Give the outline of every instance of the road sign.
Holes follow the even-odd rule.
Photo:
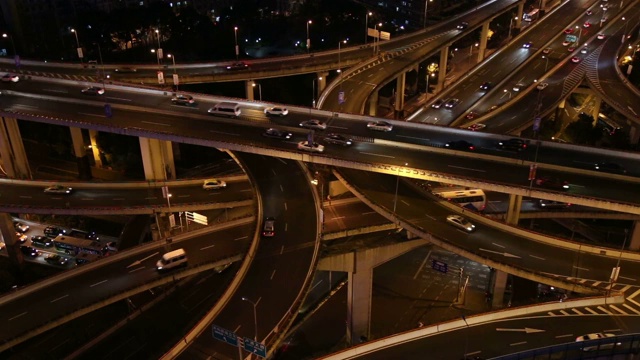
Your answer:
[[[448,267],[447,263],[442,262],[437,260],[432,260],[432,269],[443,273],[447,273],[448,271]]]
[[[222,341],[234,346],[238,346],[238,339],[235,333],[229,330],[219,327],[215,325],[212,325],[212,329],[213,337],[218,340]]]
[[[266,348],[264,344],[260,343],[248,338],[244,338],[244,344],[243,348],[248,352],[252,353],[261,357],[266,358]]]
[[[338,97],[339,104],[343,104],[345,101],[345,95],[344,91],[340,91]]]
[[[566,41],[572,42],[576,42],[577,41],[577,37],[578,36],[569,34],[567,35],[566,36]]]
[[[539,131],[540,127],[541,119],[540,117],[536,117],[534,120],[533,127],[533,131],[535,132]]]
[[[173,77],[173,82],[175,86],[179,85],[179,78],[178,74],[174,74],[172,75]]]
[[[161,71],[157,71],[157,73],[158,83],[162,85],[163,84],[165,83],[164,76],[163,72]]]

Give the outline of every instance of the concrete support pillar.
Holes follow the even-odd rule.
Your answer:
[[[640,131],[637,126],[633,125],[631,125],[629,129],[629,140],[631,144],[637,144],[640,140]]]
[[[103,165],[102,166],[102,161],[100,155],[100,151],[97,143],[97,139],[98,131],[94,130],[89,130],[91,148],[92,150],[92,154],[94,159],[95,167],[101,168]]]
[[[348,328],[347,338],[350,344],[358,344],[362,340],[370,338],[371,305],[373,270],[374,266],[373,261],[373,257],[367,256],[367,252],[359,252],[355,254],[355,265],[356,271],[348,273]]]
[[[483,24],[480,37],[480,43],[477,61],[477,63],[479,63],[484,60],[486,50],[488,37],[490,21],[488,21]]]
[[[73,145],[74,153],[75,154],[78,168],[79,179],[84,180],[90,180],[92,176],[90,164],[88,156],[86,152],[86,146],[84,140],[83,134],[81,128],[73,127],[69,127],[71,135]]]
[[[315,75],[317,75],[317,87],[318,87],[317,91],[318,97],[323,92],[326,87],[327,77],[329,73],[327,72],[319,72]]]
[[[595,126],[597,122],[598,116],[600,112],[602,101],[601,97],[596,94],[598,93],[592,92],[591,97],[593,99],[594,103],[593,110],[591,114],[594,120],[594,126]]]
[[[630,235],[629,248],[629,250],[637,251],[640,250],[640,221],[635,221],[633,225],[633,228]]]
[[[402,119],[404,116],[404,98],[406,82],[406,73],[403,73],[398,76],[396,80],[396,87],[395,102],[394,106],[395,110],[395,119]]]
[[[494,269],[492,272],[492,277],[491,281],[492,285],[492,299],[491,303],[492,307],[500,308],[504,306],[504,295],[507,283],[508,273]]]
[[[16,237],[16,233],[15,229],[13,225],[11,216],[7,213],[0,213],[0,236],[5,244],[9,257],[10,263],[22,267],[23,263],[24,263],[22,254],[20,250],[20,244]]]
[[[248,100],[252,101],[255,99],[254,94],[254,88],[256,88],[252,85],[254,84],[253,80],[246,80],[245,83],[245,95],[247,99]]]
[[[171,142],[140,137],[139,139],[145,175],[146,180],[154,180],[158,181],[175,179],[176,177],[172,146]]]
[[[515,25],[515,28],[519,30],[520,29],[521,29],[523,15],[524,13],[524,1],[522,1],[518,3],[517,12],[516,16],[517,18]],[[545,0],[541,0],[543,1]]]
[[[507,212],[506,223],[514,226],[518,224],[520,211],[521,211],[522,201],[522,195],[518,195],[510,194],[509,197],[509,206]]]
[[[374,116],[374,118],[377,114],[378,103],[379,97],[379,92],[376,88],[372,93],[369,98],[369,108],[368,115],[370,116]]]
[[[445,85],[447,64],[449,52],[449,45],[441,49],[440,54],[440,59],[438,77],[435,92],[437,93],[444,89]]]
[[[540,5],[540,11],[542,12],[546,12],[547,2],[547,0],[541,0]],[[543,15],[541,12],[540,16]]]
[[[28,161],[24,147],[16,118],[2,117],[0,123],[0,159],[2,162],[2,168],[6,173],[9,178],[18,179],[31,179],[32,177]]]

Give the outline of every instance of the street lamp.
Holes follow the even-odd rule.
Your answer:
[[[365,16],[366,20],[365,21],[365,44],[369,43],[368,42],[368,18],[373,15],[372,12],[367,12]]]
[[[424,24],[423,27],[426,28],[427,24],[427,16],[428,2],[432,2],[434,0],[425,0],[424,20]]]
[[[254,87],[255,89],[256,85],[257,85],[259,90],[259,101],[262,101],[261,88],[261,84],[257,84],[255,82],[252,82],[252,87]]]
[[[160,65],[160,59],[164,58],[163,57],[163,55],[160,40],[160,36],[159,29],[156,29],[155,32],[157,36],[158,47],[157,52],[158,61],[158,65]]]
[[[238,45],[237,36],[238,26],[234,27],[234,31],[235,47],[236,60],[240,59],[239,58],[239,49]]]
[[[316,92],[315,87],[316,81],[322,81],[323,78],[321,77],[316,78],[318,79],[313,79],[312,84],[312,108],[316,108]],[[320,87],[318,84],[318,88]]]
[[[399,184],[399,178],[400,167],[398,167],[397,170],[397,179],[395,192],[393,209],[393,213],[395,216],[397,205],[398,192]],[[405,167],[408,166],[408,162],[404,164]]]
[[[374,41],[374,55],[376,55],[379,51],[378,47],[379,49],[380,36],[379,32],[377,29],[378,26],[382,27],[380,26],[384,25],[382,23],[378,23],[374,25],[375,36]]]
[[[155,56],[157,60],[158,66],[160,66],[160,60],[156,49],[151,49],[150,52],[155,55]]]
[[[80,58],[81,64],[83,61],[83,55],[82,50],[80,46],[78,36],[78,32],[74,29],[72,27],[71,32],[74,33],[77,45],[77,51],[78,57]],[[13,43],[13,36],[12,38],[12,45]],[[15,45],[14,47],[14,54],[15,52]],[[5,34],[3,34],[3,37],[5,37]]]
[[[429,96],[429,89],[430,77],[435,77],[435,73],[431,73],[427,72],[427,76],[426,93],[426,100],[428,100]]]
[[[308,20],[306,25],[307,35],[307,51],[309,54],[310,50],[310,40],[309,29],[309,25],[312,24],[312,20]]]
[[[579,29],[579,33],[578,35],[577,42],[575,43],[579,44],[580,43],[580,39],[582,30],[582,27],[578,26],[574,26],[577,28],[575,29]]]
[[[258,342],[257,341],[257,334],[258,330],[257,323],[257,312],[256,310],[257,306],[257,302],[254,302],[249,299],[246,297],[244,297],[240,298],[244,301],[246,301],[252,304],[253,308],[254,316],[254,327],[255,331],[254,336],[254,341]]]
[[[507,92],[509,96],[509,100],[510,100],[512,95],[511,91],[510,91],[506,89],[504,89],[504,93],[507,94]],[[504,95],[503,96],[504,98]]]
[[[347,40],[341,40],[343,41],[339,41],[338,46],[338,70],[337,70],[340,74],[341,79],[342,79],[341,62],[341,44],[346,44],[347,42]]]
[[[3,33],[2,36],[4,38],[10,38],[14,54],[15,57],[17,54],[17,53],[14,41],[13,36],[9,36],[7,33]]]
[[[176,92],[178,91],[179,82],[177,72],[175,56],[172,54],[167,54],[167,57],[172,59],[173,67],[173,80]]]
[[[541,58],[546,59],[545,70],[546,73],[548,66],[549,57],[548,57],[544,55],[541,56],[543,57]]]

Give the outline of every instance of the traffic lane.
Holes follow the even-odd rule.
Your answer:
[[[82,307],[130,288],[164,276],[170,276],[170,272],[160,274],[155,268],[155,263],[164,252],[183,247],[189,256],[189,265],[196,265],[245,252],[256,225],[249,224],[221,230],[160,248],[153,249],[103,265],[100,270],[82,273],[2,305],[0,308],[5,315],[4,322],[5,326],[0,327],[0,338],[7,339]]]
[[[359,359],[378,360],[395,358],[409,359],[424,359],[425,349],[429,350],[429,358],[436,360],[447,360],[463,358],[465,354],[489,358],[552,345],[573,342],[577,336],[597,332],[610,331],[616,334],[635,333],[640,326],[640,317],[607,317],[586,315],[580,316],[533,316],[522,319],[509,319],[474,325],[464,328],[441,333],[383,349],[377,352],[355,357]],[[538,329],[543,331],[528,334],[524,332],[524,328]],[[581,351],[574,356],[579,357],[584,355]]]
[[[328,233],[344,230],[355,229],[362,227],[386,224],[390,221],[380,215],[364,203],[359,201],[346,204],[328,206],[326,205],[332,201],[324,202],[324,215],[323,232]]]

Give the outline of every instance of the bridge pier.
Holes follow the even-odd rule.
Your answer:
[[[160,181],[174,179],[176,178],[175,166],[172,145],[170,141],[159,140],[140,137],[139,140],[145,175],[145,180],[153,180]]]
[[[252,80],[246,80],[245,83],[245,97],[250,101],[254,101],[254,94],[255,82]]]
[[[406,72],[402,72],[396,79],[396,89],[394,109],[395,109],[394,117],[397,119],[401,119],[404,118],[404,98],[406,82]]]
[[[24,146],[16,118],[6,117],[2,117],[0,124],[0,158],[2,162],[2,167],[9,178],[18,179],[32,179],[32,177]]]
[[[370,116],[374,116],[374,118],[377,114],[377,110],[379,97],[379,90],[377,89],[373,91],[373,92],[369,97],[368,102],[369,100],[369,108],[368,115]]]
[[[504,305],[504,296],[507,284],[508,276],[509,274],[503,271],[493,269],[491,270],[490,289],[491,287],[490,297],[487,302],[490,301],[492,308],[502,308]]]
[[[317,93],[320,94],[323,92],[326,87],[326,85],[327,77],[329,73],[327,72],[319,72],[316,74],[317,78]]]
[[[74,151],[76,158],[78,169],[79,179],[84,180],[90,180],[92,177],[91,168],[84,141],[83,133],[81,128],[73,127],[69,127]]]
[[[21,268],[24,264],[24,260],[22,254],[20,250],[20,244],[17,239],[15,229],[12,222],[12,219],[9,213],[0,213],[0,234],[6,246],[10,263],[14,265],[17,265]]]
[[[483,61],[485,56],[487,46],[487,42],[489,30],[489,27],[490,21],[486,21],[482,26],[482,28],[480,38],[479,52],[478,53],[477,63],[479,63]]]
[[[522,20],[524,12],[524,1],[522,1],[518,3],[516,18],[516,22],[515,27],[519,33],[520,29],[521,31],[522,24]],[[543,1],[545,0],[541,0]]]
[[[92,153],[94,160],[95,167],[101,168],[103,166],[101,157],[100,156],[100,151],[97,142],[98,131],[94,130],[89,130],[90,141]]]
[[[446,73],[449,51],[449,45],[448,45],[440,50],[440,58],[438,76],[435,93],[437,93],[443,90],[445,86],[446,77]]]
[[[509,204],[507,212],[506,222],[507,224],[516,226],[518,224],[522,203],[522,195],[509,194]]]

